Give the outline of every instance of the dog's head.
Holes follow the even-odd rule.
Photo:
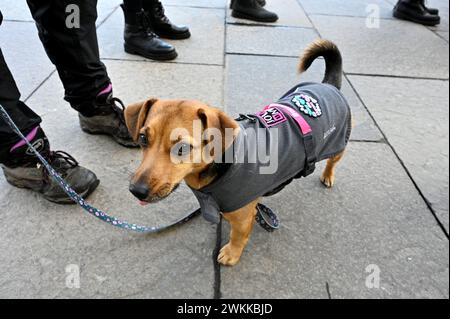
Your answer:
[[[131,193],[140,200],[142,204],[156,202],[165,198],[171,194],[185,178],[188,182],[203,171],[232,144],[238,130],[238,124],[223,112],[198,101],[184,100],[164,100],[150,99],[143,102],[139,102],[127,107],[125,113],[126,122],[132,138],[141,145],[143,153],[143,159],[132,180],[130,186]],[[233,136],[230,140],[230,131]]]

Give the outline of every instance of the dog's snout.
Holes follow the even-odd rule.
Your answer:
[[[137,198],[140,200],[145,200],[148,198],[149,194],[149,189],[146,184],[138,183],[136,184],[131,184],[129,188],[130,192]]]

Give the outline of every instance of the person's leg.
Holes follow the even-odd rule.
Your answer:
[[[0,103],[5,110],[21,131],[31,143],[55,168],[61,174],[65,176],[68,183],[80,194],[87,196],[95,190],[99,183],[94,173],[82,167],[69,155],[62,156],[60,152],[51,152],[49,141],[40,126],[41,118],[37,115],[20,100],[20,94],[0,48]],[[73,202],[57,185],[52,179],[48,177],[47,173],[37,158],[28,147],[11,129],[4,119],[0,118],[0,164],[6,179],[11,185],[22,188],[27,188],[42,194],[44,198],[57,203],[67,204]]]
[[[95,22],[97,18],[96,0],[26,0],[37,25],[39,35],[49,57],[56,67],[65,89],[65,98],[80,115],[80,123],[83,130],[89,133],[110,135],[121,145],[134,147],[138,146],[132,140],[128,133],[121,108],[117,106],[112,96],[112,86],[104,64],[100,60]],[[78,9],[80,25],[76,27],[67,26],[66,21],[69,15],[66,11],[74,7]]]
[[[144,11],[142,0],[124,0],[121,6],[123,10],[125,20],[124,37],[125,45],[124,43],[125,52],[142,56],[149,59],[158,60],[172,60],[177,57],[177,53],[174,47],[160,39],[152,30],[151,21],[149,13]]]
[[[184,39],[190,38],[191,35],[188,26],[178,26],[174,24],[169,20],[165,14],[165,10],[162,4],[159,0],[142,0],[143,7],[144,11],[149,13],[152,30],[159,36],[163,38],[179,40]]]
[[[124,9],[124,13],[125,21],[127,24],[136,25],[138,21],[137,16],[136,14],[142,12],[143,9],[143,5],[142,0],[123,0],[123,2],[122,6]]]
[[[394,17],[405,20],[411,21],[425,25],[432,26],[436,25],[440,23],[440,18],[438,15],[432,14],[429,11],[425,6],[423,0],[399,0],[394,9],[393,12]]]
[[[28,5],[38,28],[40,38],[50,59],[57,69],[65,89],[65,99],[76,109],[81,113],[88,114],[95,112],[93,102],[100,91],[110,84],[110,80],[107,74],[104,64],[100,61],[95,23],[97,16],[96,5],[98,1],[94,0],[87,1],[79,0],[68,1],[64,0],[53,1],[47,0],[28,0]],[[80,27],[70,28],[66,26],[66,19],[68,15],[65,10],[71,3],[79,7]]]
[[[41,118],[36,114],[22,102],[20,100],[20,93],[4,58],[1,48],[0,49],[0,103],[9,115],[15,122],[19,129],[25,134],[27,134],[41,123]],[[0,163],[4,163],[8,159],[11,149],[20,139],[10,128],[4,120],[0,118]]]
[[[274,13],[264,9],[259,0],[233,0],[232,5],[232,16],[236,18],[245,19],[261,22],[275,22],[278,20],[278,16]]]

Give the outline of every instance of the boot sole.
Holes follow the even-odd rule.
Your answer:
[[[129,148],[138,148],[139,146],[138,144],[133,142],[121,139],[114,136],[110,134],[106,133],[102,131],[96,131],[88,129],[84,127],[81,127],[82,131],[88,134],[93,135],[99,135],[108,136],[110,137],[120,145]]]
[[[239,11],[233,10],[232,12],[232,16],[236,18],[250,20],[260,22],[274,23],[274,22],[278,21],[278,18],[271,18],[273,19],[265,18],[267,19],[255,17]]]
[[[165,61],[172,60],[176,59],[178,55],[176,51],[171,52],[166,54],[154,54],[146,52],[134,47],[127,44],[125,44],[124,47],[125,52],[130,54],[137,55],[150,59],[160,61]]]
[[[75,205],[76,203],[70,198],[69,197],[65,198],[54,198],[43,195],[42,195],[45,199],[51,202],[62,205]],[[91,184],[87,190],[80,194],[79,195],[85,199],[87,198],[96,190],[100,183],[100,179],[98,179],[92,183]],[[33,188],[24,185],[14,178],[8,177],[6,179],[9,184],[15,187],[23,189],[27,189],[33,191],[34,191]]]
[[[405,13],[398,11],[394,11],[393,16],[399,19],[403,20],[410,21],[421,24],[427,26],[435,26],[439,24],[440,24],[440,18],[434,21],[428,21],[417,19],[408,15]]]
[[[184,33],[174,34],[169,34],[157,32],[154,32],[161,38],[172,40],[181,40],[188,39],[192,36],[191,35],[190,31],[188,31]]]

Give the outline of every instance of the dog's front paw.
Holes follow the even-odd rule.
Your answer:
[[[323,185],[327,187],[328,188],[332,188],[334,186],[335,182],[335,176],[333,175],[329,175],[323,174],[320,179]]]
[[[218,257],[218,262],[223,265],[228,266],[232,266],[236,265],[239,261],[242,254],[242,249],[237,248],[233,247],[230,243],[226,245],[225,245],[221,250]]]

